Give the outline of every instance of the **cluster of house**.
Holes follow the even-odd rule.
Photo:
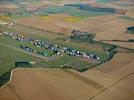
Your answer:
[[[86,59],[91,59],[92,58],[98,60],[101,58],[97,56],[97,55],[83,52],[80,51],[75,49],[69,48],[64,47],[63,49],[66,54],[67,52],[67,54],[72,56],[76,56]]]
[[[3,35],[17,40],[17,41],[21,41],[28,42],[36,46],[37,47],[42,47],[53,52],[55,55],[61,55],[65,53],[71,56],[75,56],[80,57],[86,59],[92,59],[90,58],[97,60],[98,60],[101,58],[97,56],[98,55],[82,52],[80,51],[72,48],[66,47],[59,47],[58,45],[54,45],[51,43],[45,41],[35,40],[29,37],[25,37],[21,35],[18,34],[16,35],[10,32],[3,32]],[[34,50],[31,48],[27,46],[23,46],[21,45],[20,47],[25,50],[27,51],[36,53],[36,50]],[[39,55],[39,52],[38,53]]]

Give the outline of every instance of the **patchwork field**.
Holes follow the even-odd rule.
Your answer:
[[[96,39],[99,40],[106,40],[119,39],[123,40],[125,39],[129,39],[133,38],[133,36],[129,34],[126,33],[126,28],[130,26],[133,26],[133,21],[131,21],[124,19],[121,18],[117,15],[105,15],[97,17],[85,18],[76,17],[65,14],[58,14],[54,15],[38,17],[31,17],[19,18],[13,21],[15,22],[15,23],[27,26],[34,27],[39,29],[51,31],[55,33],[59,33],[58,32],[62,33],[66,35],[69,35],[71,31],[75,29],[84,31],[96,33]],[[119,36],[122,35],[122,37]]]
[[[134,81],[134,35],[129,33],[127,29],[129,27],[134,27],[133,0],[9,0],[3,1],[0,0],[0,100],[134,100],[134,89],[133,85]],[[29,67],[21,66],[17,66],[16,62],[21,64],[26,62],[31,65]]]
[[[42,29],[54,32],[55,33],[59,32],[65,34],[65,35],[69,35],[71,31],[75,29],[79,30],[88,31],[89,33],[89,29],[91,29],[97,25],[101,25],[102,22],[103,24],[103,20],[101,21],[102,18],[106,18],[106,17],[108,18],[104,20],[107,20],[115,16],[109,15],[104,15],[101,17],[84,18],[77,17],[71,16],[67,14],[56,14],[54,15],[47,16],[35,17],[27,17],[15,19],[14,22],[15,23],[23,25],[28,26],[35,28]],[[95,32],[91,30],[90,30],[90,32]]]

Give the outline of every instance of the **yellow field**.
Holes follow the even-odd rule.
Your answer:
[[[10,17],[6,16],[0,15],[0,21],[3,21],[8,22],[12,19]]]
[[[68,17],[63,20],[66,22],[78,22],[82,20],[81,18],[72,16],[70,17]]]
[[[43,16],[39,17],[43,20],[48,21],[60,20],[60,21],[72,23],[81,21],[82,19],[78,17],[70,16],[63,16],[63,18],[62,18],[55,16]]]
[[[40,18],[44,20],[50,21],[54,19],[50,16],[41,16]]]

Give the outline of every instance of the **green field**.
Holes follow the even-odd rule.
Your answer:
[[[87,11],[78,9],[78,7],[63,6],[59,6],[61,7],[50,7],[44,10],[39,11],[34,15],[46,16],[56,14],[63,13],[78,17],[82,18],[91,17],[98,16],[106,14],[106,13],[99,12]],[[17,11],[17,13],[12,14],[12,18],[18,18],[22,17],[31,16],[31,14],[26,11],[25,8],[19,8]]]
[[[95,54],[100,57],[100,61],[99,59],[100,62],[104,62],[108,60],[108,56],[106,52],[107,51],[103,51],[105,50],[101,49],[104,48],[106,49],[111,47],[111,45],[106,44],[108,45],[100,43],[96,44],[97,43],[90,44],[76,43],[70,42],[72,41],[66,42],[63,43],[63,44],[60,42],[55,40],[55,44],[56,43],[62,46],[66,46],[72,48],[74,48],[80,51],[89,52],[87,53]],[[98,48],[96,48],[95,44],[96,46],[97,44]],[[101,46],[102,48],[101,48],[98,47]]]
[[[78,43],[74,43],[70,41],[71,42],[66,42],[55,39],[51,39],[47,37],[50,37],[47,35],[46,37],[46,35],[41,33],[40,35],[37,30],[36,30],[34,34],[26,34],[29,36],[35,39],[44,40],[45,40],[54,44],[56,44],[60,46],[61,47],[66,46],[71,48],[75,48],[81,51],[89,52],[95,54],[100,57],[100,61],[103,62],[103,61],[107,61],[108,57],[106,52],[103,50],[99,48],[98,47],[101,46],[103,46],[105,48],[110,48],[111,45],[105,44],[106,45],[102,44],[91,44],[91,45],[89,44],[85,46],[83,46],[83,44]],[[25,30],[31,31],[30,30],[32,31],[32,28],[27,28],[29,27],[25,28],[24,26],[22,27],[19,27],[23,29],[24,27],[24,31]],[[14,42],[13,45],[15,45],[16,41],[14,40],[12,41]],[[97,47],[97,48],[92,45],[96,45],[99,46]],[[8,40],[8,38],[5,42],[9,43],[7,42]],[[12,29],[9,30],[12,31]],[[14,29],[13,31],[15,31]],[[81,47],[82,45],[82,49]]]
[[[1,60],[0,65],[0,75],[1,75],[6,72],[10,71],[11,69],[15,68],[15,62],[20,61],[26,61],[31,62],[36,61],[40,58],[33,57],[35,56],[30,56],[27,54],[20,51],[16,50],[12,48],[7,47],[0,44],[0,48],[1,46],[0,51],[0,62]],[[38,61],[37,64],[38,66]],[[35,65],[36,67],[36,64]]]
[[[71,10],[67,10],[63,12],[66,13],[70,15],[82,18],[92,17],[104,15],[107,13],[97,12],[89,11],[76,9],[69,9]]]
[[[47,67],[51,68],[55,67],[59,68],[62,65],[66,65],[66,63],[68,67],[75,69],[80,71],[86,68],[88,69],[93,67],[94,66],[98,64],[98,63],[95,62],[95,63],[88,61],[83,61],[79,59],[81,58],[72,56],[66,55],[61,56],[63,57],[59,57],[55,59],[52,61],[50,61],[46,62],[42,60],[37,63],[37,67]],[[1,73],[9,70],[12,68],[14,68],[14,63],[19,60],[22,61],[36,61],[37,58],[27,54],[20,51],[15,51],[17,50],[10,48],[6,50],[8,51],[4,51],[5,47],[2,46],[3,51],[0,52],[2,53],[1,55],[3,66],[7,66],[5,67],[0,67],[4,69],[1,69]],[[4,45],[9,45],[13,47],[17,48],[21,50],[20,45],[26,45],[30,47],[35,49],[36,50],[46,52],[51,54],[53,52],[43,49],[45,48],[40,47],[40,48],[37,47],[32,45],[32,44],[25,42],[17,41],[11,38],[2,36],[0,38],[1,39],[1,43],[6,44]],[[67,46],[69,47],[76,48],[76,49],[84,51],[93,53],[98,55],[99,57],[100,55],[101,60],[99,61],[102,61],[107,60],[107,56],[105,52],[101,50],[100,51],[94,48],[90,48],[84,47],[86,48],[79,48],[81,47],[77,44],[65,43],[67,44],[60,44],[60,42],[58,41],[54,42],[62,46],[68,45]],[[9,57],[8,62],[12,62],[10,63],[6,64],[7,58],[8,57]],[[3,55],[3,53],[1,52],[7,52],[6,54],[8,55]],[[12,67],[7,67],[10,66]],[[12,50],[9,50],[10,49]],[[80,66],[77,66],[78,65]]]
[[[91,68],[100,63],[95,62],[97,63],[95,63],[88,61],[81,60],[80,58],[67,55],[65,55],[63,56],[58,59],[54,60],[50,62],[47,62],[46,64],[54,68],[58,68],[64,66],[74,69],[79,71],[83,71]]]
[[[6,72],[11,70],[11,69],[15,68],[15,62],[20,61],[27,61],[29,62],[36,61],[38,58],[32,56],[17,50],[13,48],[8,47],[1,45],[1,49],[2,48],[0,53],[1,57],[0,56],[1,60],[2,66],[0,66],[0,75]],[[52,61],[50,61],[46,62],[40,59],[40,61],[35,65],[32,67],[43,67],[54,68],[58,68],[63,65],[66,65],[66,63],[68,67],[71,68],[81,71],[86,68],[88,69],[94,66],[95,65],[99,64],[98,63],[94,63],[86,61],[81,61],[79,57],[76,57],[67,55],[63,55],[63,56],[57,58]],[[21,50],[19,47],[20,43],[21,45],[21,42],[19,42],[15,40],[13,40],[7,37],[1,37],[1,43],[2,43],[9,46],[9,45],[13,47],[17,48]],[[34,47],[34,48],[42,50],[46,50],[42,48],[38,48]],[[26,43],[22,43],[26,45],[27,44],[31,46],[30,44]],[[78,65],[80,66],[77,66]]]
[[[68,14],[72,16],[83,18],[91,17],[98,16],[106,14],[106,13],[99,12],[87,11],[78,9],[78,7],[64,6],[60,7],[53,7],[49,8],[46,10],[45,10],[43,14],[46,15],[54,14],[59,13],[63,13]]]
[[[17,41],[11,38],[5,37],[1,37],[0,40],[1,38],[1,42],[3,42],[5,44],[11,45],[15,47],[20,48],[20,45],[24,45],[29,47],[35,50],[40,52],[44,52],[48,54],[48,55],[52,54],[52,52],[43,48],[40,47],[38,48],[30,43],[27,42]]]

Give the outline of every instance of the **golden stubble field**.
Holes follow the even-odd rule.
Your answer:
[[[104,87],[98,84],[93,82],[92,80],[88,80],[84,78],[83,77],[82,75],[76,72],[68,70],[54,69],[38,69],[34,68],[36,69],[18,69],[14,70],[12,79],[11,83],[10,83],[0,91],[0,100],[41,100],[87,100],[95,95],[105,88]],[[5,94],[7,95],[9,96],[5,96]]]

